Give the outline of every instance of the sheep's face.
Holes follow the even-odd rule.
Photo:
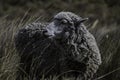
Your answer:
[[[80,25],[80,23],[81,23],[85,20],[80,17],[70,12],[61,12],[59,13],[55,16],[54,17],[53,21],[46,27],[46,33],[44,34],[48,35],[49,38],[61,40],[62,39],[66,40],[67,39],[72,35],[75,34],[76,28],[77,30],[78,25]]]
[[[47,31],[47,33],[45,34],[49,35],[50,38],[60,39],[63,38],[68,38],[70,35],[75,29],[74,25],[72,21],[71,22],[66,19],[62,18],[63,19],[54,18],[53,22],[52,22],[46,27]]]

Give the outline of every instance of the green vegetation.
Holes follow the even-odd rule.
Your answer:
[[[120,80],[120,53],[120,33],[119,29],[120,19],[119,13],[120,15],[120,1],[114,0],[65,0],[67,1],[61,0],[19,0],[21,1],[15,0],[1,0],[0,5],[0,17],[1,15],[0,22],[0,80],[15,80],[19,66],[19,58],[18,54],[15,49],[14,44],[14,36],[17,30],[24,25],[34,21],[45,21],[43,20],[49,21],[53,15],[60,11],[71,11],[83,17],[88,17],[90,18],[88,22],[84,23],[89,27],[87,27],[90,31],[96,38],[99,47],[101,52],[103,62],[98,71],[95,77],[99,79],[97,80]],[[27,80],[26,78],[23,80]],[[45,79],[40,79],[43,80]],[[67,80],[69,79],[64,79]]]

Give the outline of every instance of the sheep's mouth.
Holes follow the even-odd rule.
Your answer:
[[[69,33],[67,32],[63,34],[57,34],[54,36],[52,36],[46,37],[52,41],[62,42],[66,42],[69,38]]]

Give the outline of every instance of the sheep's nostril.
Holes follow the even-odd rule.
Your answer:
[[[43,34],[47,33],[47,30],[43,30]]]
[[[49,35],[47,30],[43,30],[43,34],[48,37],[49,37]]]
[[[42,30],[43,34],[47,33],[47,30],[43,30],[43,32]]]
[[[53,36],[49,31],[45,30],[43,30],[43,34],[45,37],[49,37]]]

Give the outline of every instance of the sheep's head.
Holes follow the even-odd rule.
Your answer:
[[[75,34],[78,28],[79,26],[80,28],[80,24],[87,20],[87,18],[83,19],[82,18],[78,16],[73,13],[69,12],[62,12],[58,13],[58,14],[54,16],[53,21],[49,24],[48,25],[46,28],[46,30],[45,35],[46,35],[50,38],[59,40],[63,39],[61,40],[67,40],[71,35]]]

